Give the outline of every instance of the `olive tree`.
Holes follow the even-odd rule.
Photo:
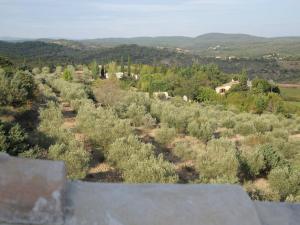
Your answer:
[[[210,182],[214,180],[218,180],[223,183],[223,182],[228,183],[233,183],[237,182],[237,176],[239,167],[239,163],[236,154],[236,149],[234,145],[231,141],[224,139],[219,139],[217,140],[212,140],[207,143],[206,151],[200,153],[196,161],[196,167],[199,172],[201,179]]]

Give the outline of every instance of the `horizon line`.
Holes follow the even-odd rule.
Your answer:
[[[2,41],[9,40],[38,40],[44,39],[57,40],[71,40],[78,41],[85,40],[106,39],[124,39],[145,38],[153,38],[176,37],[191,38],[195,38],[203,36],[212,34],[227,35],[244,35],[259,38],[264,38],[268,39],[277,38],[296,38],[300,37],[300,35],[292,35],[262,36],[253,34],[243,33],[234,33],[214,32],[210,32],[208,33],[204,33],[196,36],[182,35],[166,35],[150,36],[152,35],[146,36],[145,35],[139,36],[121,36],[101,37],[89,37],[83,38],[55,37],[56,36],[49,37],[51,36],[45,37],[27,37],[5,36],[0,36],[0,40]]]

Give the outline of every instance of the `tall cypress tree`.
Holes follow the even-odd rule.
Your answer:
[[[99,76],[99,67],[96,61],[97,60],[94,60],[91,65],[91,69],[94,80],[95,79]]]
[[[101,70],[101,79],[105,79],[106,78],[105,73],[105,69],[104,65],[102,65]]]
[[[124,60],[122,55],[121,60],[121,72],[124,73],[125,73],[124,64]]]
[[[127,62],[128,69],[127,67],[128,76],[132,75],[131,74],[131,59],[129,55],[128,57],[128,64]]]
[[[158,72],[157,64],[157,60],[158,59],[154,58],[153,67],[154,67],[153,72],[156,73]]]

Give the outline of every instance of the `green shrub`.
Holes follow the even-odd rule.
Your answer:
[[[270,136],[272,138],[278,139],[282,139],[286,141],[288,141],[289,137],[289,135],[288,131],[281,129],[277,128],[279,129],[275,129],[270,133],[267,135]]]
[[[61,97],[65,100],[70,102],[71,101],[73,100],[86,99],[88,98],[88,94],[86,92],[85,86],[82,84],[77,83],[73,83],[66,81],[62,79],[55,79],[53,80],[49,80],[50,85],[60,92]]]
[[[268,178],[269,182],[272,189],[280,194],[282,200],[284,200],[290,195],[294,195],[299,194],[300,188],[300,171],[294,170],[288,167],[278,167],[270,171]]]
[[[153,146],[149,144],[145,144],[141,142],[134,136],[130,136],[127,138],[122,138],[118,139],[111,145],[107,154],[107,159],[123,172],[125,182],[134,183],[174,183],[178,181],[178,177],[175,172],[175,168],[169,163],[163,160],[162,156],[155,158],[153,150]]]
[[[241,150],[240,157],[240,165],[242,172],[247,176],[245,177],[249,177],[253,178],[259,175],[260,175],[261,171],[265,169],[265,162],[264,157],[258,149],[254,148],[246,147],[244,145],[244,147],[239,150]]]
[[[196,100],[200,102],[204,102],[215,101],[217,100],[219,96],[216,92],[216,91],[210,88],[204,87],[200,87],[198,93],[197,97],[196,95]]]
[[[114,165],[115,165],[120,168],[124,168],[128,166],[127,165],[130,159],[136,154],[140,161],[141,160],[146,160],[152,155],[153,151],[153,146],[149,144],[144,144],[139,141],[135,136],[130,135],[129,137],[125,138],[120,138],[115,141],[109,148],[107,155],[107,159]]]
[[[36,86],[34,80],[34,79],[31,73],[22,71],[18,71],[18,72],[13,75],[14,76],[9,76],[4,74],[0,74],[0,105],[19,105],[24,103],[28,100],[31,100],[34,96],[34,91],[36,90]]]
[[[62,73],[63,69],[62,66],[56,66],[55,71],[55,73],[56,77],[60,77]]]
[[[176,135],[176,131],[175,128],[169,128],[168,125],[164,124],[162,124],[160,129],[157,130],[155,135],[155,139],[161,144],[165,145],[169,143],[174,139]]]
[[[230,129],[234,128],[236,123],[234,119],[230,118],[228,118],[225,120],[224,121],[222,125],[224,127]]]
[[[174,105],[169,102],[163,102],[165,103],[154,101],[151,106],[151,108],[150,113],[151,111],[152,116],[162,123],[166,123],[170,127],[174,127],[178,133],[185,133],[188,124],[188,120],[195,114],[195,108],[189,107],[184,106],[178,107]]]
[[[292,163],[293,162],[298,160],[296,159],[300,159],[299,155],[300,149],[300,142],[298,141],[290,141],[279,139],[275,140],[277,141],[273,141],[273,145],[275,146],[275,150],[280,153],[281,156],[285,159]],[[300,169],[300,163],[298,166],[299,166]]]
[[[212,137],[216,128],[216,124],[212,122],[208,121],[196,121],[194,120],[188,124],[188,128],[187,129],[189,134],[193,136],[198,138],[205,143],[206,143],[213,138]]]
[[[255,119],[257,120],[253,121],[253,124],[255,128],[256,132],[264,134],[265,132],[269,132],[272,131],[273,128],[271,124],[262,120],[263,119]]]
[[[43,159],[45,156],[45,150],[42,149],[38,146],[34,146],[34,147],[19,154],[18,153],[18,157],[24,158],[37,159]]]
[[[263,95],[257,95],[259,96],[255,96],[254,101],[254,105],[252,109],[254,112],[259,114],[263,113],[266,109],[268,105],[268,97]]]
[[[41,72],[40,68],[36,67],[32,69],[32,73],[35,75],[37,75],[41,73]]]
[[[143,119],[146,114],[146,110],[144,106],[140,105],[135,104],[137,103],[132,103],[127,109],[125,116],[127,116],[124,118],[129,118],[131,120],[131,124],[133,124],[135,126],[141,126],[143,123]]]
[[[271,190],[262,188],[258,188],[253,182],[247,182],[244,184],[244,188],[252,200],[261,201],[278,201],[280,200],[280,196],[278,194]]]
[[[28,147],[28,146],[26,143],[27,138],[27,134],[25,132],[20,126],[19,124],[16,124],[9,130],[8,135],[8,140],[9,146],[7,152],[11,155],[17,155],[20,153],[25,151]]]
[[[219,180],[219,182],[223,181],[233,183],[237,182],[237,176],[239,164],[236,154],[236,150],[234,145],[231,141],[224,139],[219,139],[217,140],[212,140],[207,143],[207,147],[205,151],[198,156],[196,163],[196,167],[200,174],[200,178],[203,180]]]
[[[220,136],[225,138],[229,138],[234,136],[235,135],[233,129],[227,129],[223,131],[221,131]]]
[[[58,105],[57,105],[53,102],[49,102],[46,108],[45,109],[41,109],[39,113],[40,124],[38,130],[46,134],[50,137],[53,138],[58,138],[61,133],[61,126],[63,123],[63,116],[61,111]]]
[[[150,108],[150,112],[153,117],[156,118],[157,121],[160,121],[161,119],[162,112],[163,106],[164,103],[161,102],[157,100],[154,100],[151,104]]]
[[[143,116],[142,121],[142,125],[146,128],[151,128],[155,127],[156,123],[156,119],[151,116],[151,114],[147,113],[147,114]]]
[[[143,161],[136,159],[131,160],[131,165],[129,165],[129,169],[124,171],[124,176],[125,182],[132,183],[177,183],[178,181],[178,177],[175,172],[174,166],[170,163],[166,161],[164,161],[162,156],[161,155],[157,158],[156,158],[152,156],[147,160]]]
[[[274,147],[270,144],[267,144],[260,146],[258,152],[259,150],[259,154],[263,155],[266,167],[266,170],[269,171],[284,163],[282,159],[282,158],[278,152],[274,150]]]
[[[300,194],[295,196],[293,195],[289,195],[285,200],[286,202],[295,203],[299,203],[300,201]]]
[[[119,81],[117,79],[109,78],[111,79],[99,80],[93,85],[93,90],[95,98],[98,102],[106,106],[108,106],[112,107],[119,103],[121,101],[126,97],[126,92],[121,89]]]
[[[42,98],[41,97],[42,102],[57,102],[58,100],[56,95],[53,91],[48,85],[40,83],[38,86],[38,88],[41,94]]]
[[[7,138],[5,132],[3,125],[2,125],[0,121],[0,152],[6,152],[8,148]]]
[[[161,122],[163,123],[167,123],[168,125],[168,126],[176,128],[177,131],[180,132],[184,133],[186,129],[187,125],[187,115],[185,115],[185,112],[177,108],[173,108],[173,105],[172,107],[164,108],[162,112],[161,118]]]
[[[120,119],[117,116],[114,110],[110,109],[105,109],[100,107],[96,109],[93,104],[83,104],[80,108],[76,117],[76,121],[77,127],[80,131],[87,135],[90,140],[103,151],[107,151],[108,146],[113,143],[117,139],[123,137],[128,137],[132,133],[132,129],[128,120]]]
[[[65,69],[63,73],[62,78],[63,79],[66,81],[72,81],[73,79],[73,75],[71,71],[67,69]]]
[[[74,141],[71,141],[67,144],[63,143],[57,144],[50,146],[49,150],[48,157],[53,160],[61,160],[65,162],[67,170],[68,178],[73,179],[81,179],[85,177],[87,173],[89,164],[90,157],[88,153],[85,151],[83,147]]]
[[[234,129],[235,133],[238,134],[245,136],[252,134],[254,134],[256,131],[254,126],[252,122],[245,122],[243,123],[237,123]]]
[[[25,152],[28,148],[27,139],[28,137],[24,130],[21,128],[19,124],[16,124],[12,126],[5,126],[0,122],[0,152],[5,152],[11,155],[16,156],[20,153]]]
[[[181,141],[176,143],[172,151],[173,154],[183,160],[195,160],[199,154],[205,151],[205,145],[204,145],[200,143],[197,144],[189,142],[190,141]]]
[[[83,106],[87,104],[91,104],[92,106],[93,102],[91,99],[80,98],[82,99],[75,99],[70,101],[70,105],[72,108],[73,109],[74,109],[77,113],[79,109]]]
[[[45,66],[45,67],[42,68],[42,73],[45,74],[49,74],[50,72],[50,68]]]

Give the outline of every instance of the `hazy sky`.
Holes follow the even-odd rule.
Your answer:
[[[0,0],[0,36],[27,37],[31,38],[50,37],[59,37],[76,39],[83,38],[148,36],[162,36],[171,35],[194,36],[209,32],[242,33],[264,36],[300,36],[300,0],[150,0],[46,0]]]

